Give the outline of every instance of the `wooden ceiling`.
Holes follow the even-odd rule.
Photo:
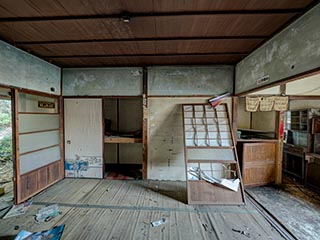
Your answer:
[[[66,0],[0,0],[0,38],[43,59],[62,67],[133,66],[201,64],[235,64],[318,2],[313,0],[212,0]],[[128,15],[131,22],[123,22]]]

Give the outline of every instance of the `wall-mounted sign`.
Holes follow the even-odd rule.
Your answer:
[[[38,102],[38,107],[41,108],[54,109],[55,107],[55,103],[53,102],[39,101]]]
[[[266,75],[257,80],[257,85],[258,85],[268,82],[270,78],[269,75]]]

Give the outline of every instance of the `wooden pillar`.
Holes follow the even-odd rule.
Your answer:
[[[61,95],[58,99],[58,109],[60,117],[59,116],[60,126],[60,147],[61,157],[59,165],[59,172],[60,174],[59,179],[61,179],[65,178],[65,173],[64,160],[65,160],[64,156],[65,152],[65,148],[64,143],[65,143],[64,132],[64,100],[62,96]]]
[[[13,154],[13,161],[14,175],[13,179],[14,189],[14,203],[16,204],[20,203],[21,199],[21,195],[20,172],[19,148],[19,126],[18,105],[18,93],[19,93],[17,89],[12,89],[11,91],[12,101],[11,105],[12,109],[12,128],[13,144],[12,148]]]
[[[147,179],[147,172],[148,152],[148,104],[148,86],[147,69],[143,67],[143,118],[142,125],[143,123],[142,130],[142,145],[143,143],[142,152],[142,177],[143,179]]]
[[[234,136],[234,141],[236,145],[237,142],[237,132],[238,116],[238,97],[234,96],[233,98],[232,96],[232,125]]]
[[[281,184],[282,182],[282,171],[283,151],[283,143],[284,131],[284,127],[285,121],[284,123],[285,112],[283,111],[279,112],[277,112],[276,119],[276,132],[277,144],[276,157],[275,176],[275,184]],[[283,84],[281,85],[280,86],[280,94],[285,94],[286,90],[286,86],[287,85]]]

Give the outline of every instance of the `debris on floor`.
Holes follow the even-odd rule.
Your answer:
[[[34,233],[23,230],[16,236],[15,240],[19,240],[28,239],[32,240],[43,239],[51,239],[58,240],[61,238],[65,225],[59,225],[61,226],[57,226],[51,229],[40,232],[34,232]]]
[[[250,238],[250,233],[246,231],[234,229],[232,229],[232,231],[237,232],[249,238]]]
[[[52,220],[55,217],[61,214],[61,213],[57,204],[54,204],[43,208],[38,211],[38,214],[36,214],[35,221],[37,223],[48,222]]]
[[[8,218],[25,214],[29,208],[32,204],[32,200],[28,200],[30,201],[27,201],[18,205],[13,205],[9,211],[7,212],[3,218],[4,219]]]
[[[238,178],[233,179],[219,178],[212,176],[210,176],[198,167],[190,167],[188,170],[188,174],[192,176],[191,180],[200,180],[200,179],[204,180],[213,184],[217,184],[221,186],[229,189],[236,192],[238,191],[240,183],[240,179]],[[190,180],[189,176],[188,177]]]
[[[166,223],[166,219],[165,218],[161,218],[163,219],[157,221],[151,222],[152,227],[157,227],[161,225]]]
[[[203,226],[205,231],[211,233],[212,233],[212,229],[210,229],[208,225],[205,223],[203,223],[202,226]]]

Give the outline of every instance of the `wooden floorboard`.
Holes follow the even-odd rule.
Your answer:
[[[185,204],[186,198],[186,182],[156,181],[149,180],[137,181],[103,180],[83,179],[65,179],[39,194],[33,198],[33,204],[25,215],[4,220],[0,220],[0,236],[14,236],[23,229],[30,231],[37,231],[44,230],[56,225],[65,224],[65,228],[62,239],[173,239],[179,239],[183,240],[196,239],[282,239],[278,233],[249,203],[245,206],[194,206]],[[62,214],[47,223],[38,224],[34,223],[34,216],[38,210],[47,205],[58,203]],[[158,227],[152,227],[150,223],[161,219],[166,218],[166,223]],[[250,237],[240,233],[236,230],[245,231]],[[16,225],[20,228],[15,230]]]

